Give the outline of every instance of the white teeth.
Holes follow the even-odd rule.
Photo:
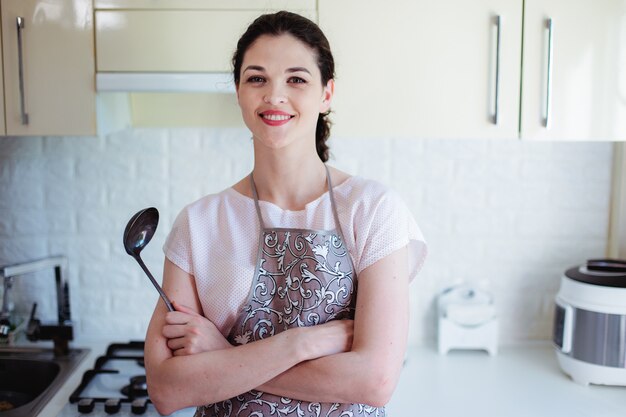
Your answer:
[[[292,117],[288,115],[284,115],[272,114],[267,115],[263,114],[262,117],[269,120],[278,121],[287,120],[291,118]]]

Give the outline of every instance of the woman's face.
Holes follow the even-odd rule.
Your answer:
[[[298,146],[315,151],[315,131],[319,113],[329,109],[334,87],[333,79],[323,86],[314,51],[310,47],[290,35],[286,34],[278,36],[263,35],[256,40],[244,54],[237,94],[244,121],[252,133],[256,144],[273,149],[277,149],[289,146]]]

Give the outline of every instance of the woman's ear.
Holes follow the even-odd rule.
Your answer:
[[[333,79],[329,79],[327,83],[323,90],[322,100],[320,104],[320,113],[324,113],[328,111],[330,107],[334,93],[335,84]]]

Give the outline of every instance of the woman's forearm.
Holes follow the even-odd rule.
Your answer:
[[[313,402],[360,403],[378,407],[384,406],[389,400],[397,383],[401,369],[402,357],[398,358],[393,357],[381,358],[367,352],[352,351],[337,354],[301,363],[282,373],[258,388],[259,390],[286,397]]]
[[[273,337],[248,345],[184,356],[173,356],[163,361],[156,366],[150,366],[147,375],[151,398],[160,413],[167,414],[185,407],[207,404],[227,399],[254,388],[307,358],[305,352],[297,350],[298,342],[291,332],[285,332]],[[277,350],[286,353],[280,360],[275,360]]]

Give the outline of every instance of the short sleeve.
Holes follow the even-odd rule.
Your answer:
[[[188,208],[184,208],[178,215],[167,237],[163,247],[163,252],[168,259],[180,268],[193,276],[193,265],[192,256],[191,237],[189,223],[189,213]]]
[[[357,245],[360,246],[361,252],[357,267],[357,274],[363,270],[397,250],[407,245],[409,265],[408,269],[410,282],[414,279],[421,269],[427,254],[427,246],[421,230],[402,198],[395,191],[381,187],[372,194],[370,202],[363,206],[363,212],[361,216],[361,224],[355,224],[355,229],[360,236],[357,239]]]

